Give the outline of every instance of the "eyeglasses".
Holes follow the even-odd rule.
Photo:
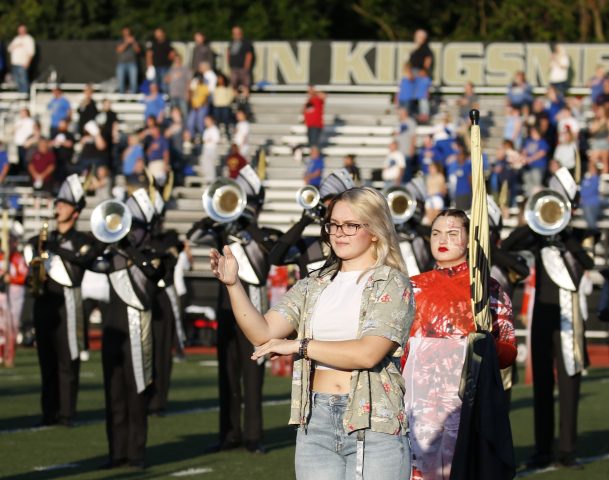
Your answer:
[[[337,235],[339,228],[344,236],[351,236],[356,235],[360,228],[369,226],[367,224],[347,223],[343,224],[329,223],[324,223],[324,231],[330,235]]]

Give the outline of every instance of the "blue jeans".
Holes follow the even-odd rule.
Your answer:
[[[137,93],[137,72],[138,74],[137,65],[134,61],[129,63],[118,63],[116,67],[116,73],[118,84],[119,92],[124,93],[128,91],[128,93]],[[126,82],[127,78],[129,87],[128,90],[126,89]]]
[[[27,70],[25,67],[17,65],[11,65],[11,72],[16,83],[18,91],[24,93],[29,93],[29,82]]]
[[[209,110],[207,106],[204,106],[197,109],[192,108],[188,114],[187,121],[187,128],[189,132],[192,140],[194,138],[196,133],[202,134],[205,128],[204,123],[204,119],[207,115]]]
[[[348,395],[334,395],[313,392],[311,401],[312,407],[310,419],[306,431],[300,427],[297,434],[295,461],[296,476],[297,480],[355,480],[357,455],[357,433],[346,434],[343,427],[343,420],[348,400]],[[364,450],[363,475],[364,480],[401,480],[410,478],[410,452],[407,437],[401,434],[396,435],[374,432],[368,429],[365,431]]]
[[[163,67],[155,66],[155,80],[159,88],[160,92],[165,93],[169,93],[169,87],[167,83],[165,83],[165,77],[168,72],[170,67]]]

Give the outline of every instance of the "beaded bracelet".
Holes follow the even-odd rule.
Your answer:
[[[299,354],[300,357],[306,359],[304,360],[309,360],[308,353],[308,345],[310,341],[310,339],[308,338],[300,339]]]

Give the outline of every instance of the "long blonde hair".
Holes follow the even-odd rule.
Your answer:
[[[342,201],[347,202],[363,223],[367,224],[367,230],[376,237],[374,256],[376,260],[374,267],[385,265],[389,266],[407,274],[407,269],[400,250],[397,235],[386,199],[379,191],[369,187],[355,187],[347,190],[336,196],[332,201],[327,210],[326,221],[330,220],[333,209],[337,202]],[[341,260],[332,250],[324,269],[332,270],[341,268]],[[331,247],[329,236],[322,228],[322,240]]]

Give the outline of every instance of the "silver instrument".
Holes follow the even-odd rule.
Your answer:
[[[301,187],[297,192],[296,197],[297,202],[303,209],[308,210],[313,209],[318,206],[321,200],[320,192],[316,187],[311,185]]]
[[[400,186],[393,186],[384,190],[383,194],[386,198],[394,224],[402,224],[408,221],[415,215],[417,208],[417,202],[406,189]]]
[[[93,210],[90,220],[91,232],[97,239],[104,243],[114,243],[119,241],[129,233],[132,222],[132,215],[126,204],[120,201],[111,199],[101,203]]]
[[[221,223],[229,223],[239,218],[242,214],[247,204],[247,196],[245,191],[241,185],[232,179],[226,178],[219,178],[212,183],[204,192],[202,198],[203,207],[209,216],[214,220]]]
[[[547,189],[543,189],[530,197],[526,203],[524,215],[528,226],[535,232],[541,235],[548,236],[556,235],[560,232],[569,224],[571,217],[571,203],[564,195],[554,190]]]

